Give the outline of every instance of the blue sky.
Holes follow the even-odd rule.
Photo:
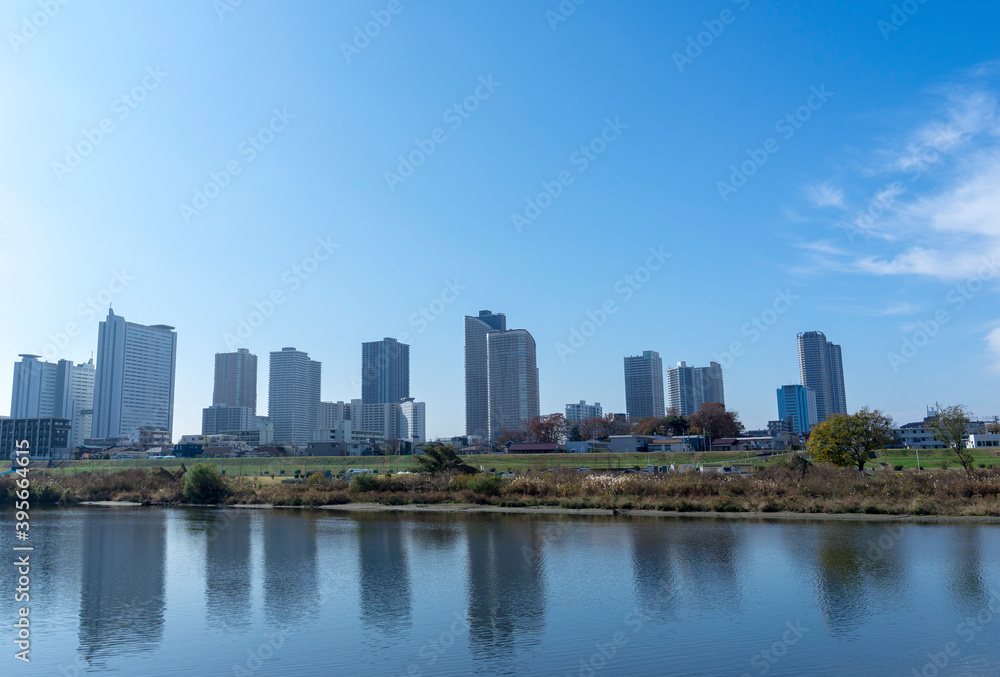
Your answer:
[[[919,419],[928,403],[966,403],[979,415],[997,415],[1000,372],[1000,219],[1000,54],[996,3],[840,2],[566,2],[526,0],[521,2],[277,2],[221,0],[97,3],[8,1],[0,12],[0,154],[0,267],[6,304],[0,347],[0,383],[10,383],[18,352],[85,361],[96,348],[97,322],[88,302],[108,301],[131,322],[173,324],[179,333],[175,435],[200,431],[200,410],[211,402],[213,354],[230,348],[242,320],[260,324],[237,342],[261,356],[260,409],[266,408],[267,352],[293,345],[323,362],[323,399],[359,398],[360,342],[406,333],[411,346],[411,391],[427,404],[429,436],[463,433],[462,317],[488,307],[537,339],[543,412],[561,411],[566,402],[599,400],[607,411],[624,411],[623,356],[657,349],[666,363],[724,361],[728,405],[752,428],[776,417],[775,387],[798,382],[795,334],[818,329],[843,347],[848,405],[882,407],[902,422]],[[280,301],[261,323],[251,313],[274,293]]]

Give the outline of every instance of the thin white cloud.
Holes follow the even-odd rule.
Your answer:
[[[828,181],[821,184],[806,187],[806,193],[809,200],[819,207],[835,207],[841,209],[845,209],[845,195],[843,190],[835,187]]]

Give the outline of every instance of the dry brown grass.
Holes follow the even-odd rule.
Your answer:
[[[918,473],[888,471],[865,475],[827,466],[812,467],[805,476],[788,467],[769,467],[750,477],[689,473],[655,476],[637,474],[579,473],[568,471],[529,473],[510,480],[491,476],[406,475],[376,476],[351,484],[344,480],[312,476],[308,481],[295,484],[274,483],[267,478],[229,477],[225,480],[230,492],[225,503],[315,506],[367,502],[391,505],[452,503],[506,506],[556,506],[568,508],[639,509],[688,512],[762,512],[957,515],[1000,516],[1000,470],[980,470],[972,479],[957,469]],[[32,475],[33,503],[69,503],[84,501],[112,500],[162,504],[182,503],[182,475],[159,469],[68,475]],[[0,505],[13,503],[14,481],[9,475],[0,479]]]

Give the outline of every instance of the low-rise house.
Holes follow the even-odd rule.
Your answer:
[[[1000,434],[970,434],[966,442],[966,447],[978,449],[983,448],[996,448],[1000,452]]]
[[[558,453],[560,450],[558,443],[508,443],[506,452],[514,454],[529,454],[552,453]]]

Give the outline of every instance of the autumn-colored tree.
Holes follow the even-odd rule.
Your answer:
[[[853,415],[843,414],[835,414],[819,425],[812,431],[806,449],[817,461],[831,463],[840,467],[849,467],[856,466],[862,473],[866,463],[872,458],[875,451],[885,448],[893,439],[893,419],[879,410],[871,410],[866,407]]]
[[[957,405],[946,407],[936,404],[937,415],[928,420],[926,426],[929,431],[934,435],[935,439],[945,444],[947,448],[955,454],[968,475],[973,475],[974,461],[973,450],[966,447],[965,439],[971,416],[969,410],[963,405]]]
[[[509,442],[523,442],[529,440],[529,434],[527,430],[516,430],[502,429],[497,438],[497,445],[502,446],[506,445]]]
[[[605,423],[607,423],[609,435],[628,435],[633,434],[634,430],[633,423],[622,417],[610,413],[604,416]]]
[[[533,418],[528,425],[528,432],[531,439],[537,443],[560,443],[567,435],[567,424],[564,415],[560,413],[554,413],[556,414],[544,415]]]
[[[987,426],[987,432],[991,434],[1000,434],[1000,423],[992,423]]]
[[[634,423],[633,432],[638,435],[655,435],[666,436],[683,435],[687,433],[691,425],[690,421],[686,417],[675,414],[670,414],[665,417],[649,417],[640,419]]]
[[[703,434],[708,434],[710,442],[721,438],[738,436],[745,428],[739,419],[738,412],[728,412],[722,403],[705,402],[699,410],[690,417],[690,426],[698,428]]]
[[[578,424],[578,426],[581,438],[586,441],[591,439],[604,440],[608,439],[610,427],[606,419],[602,417],[585,419]]]

